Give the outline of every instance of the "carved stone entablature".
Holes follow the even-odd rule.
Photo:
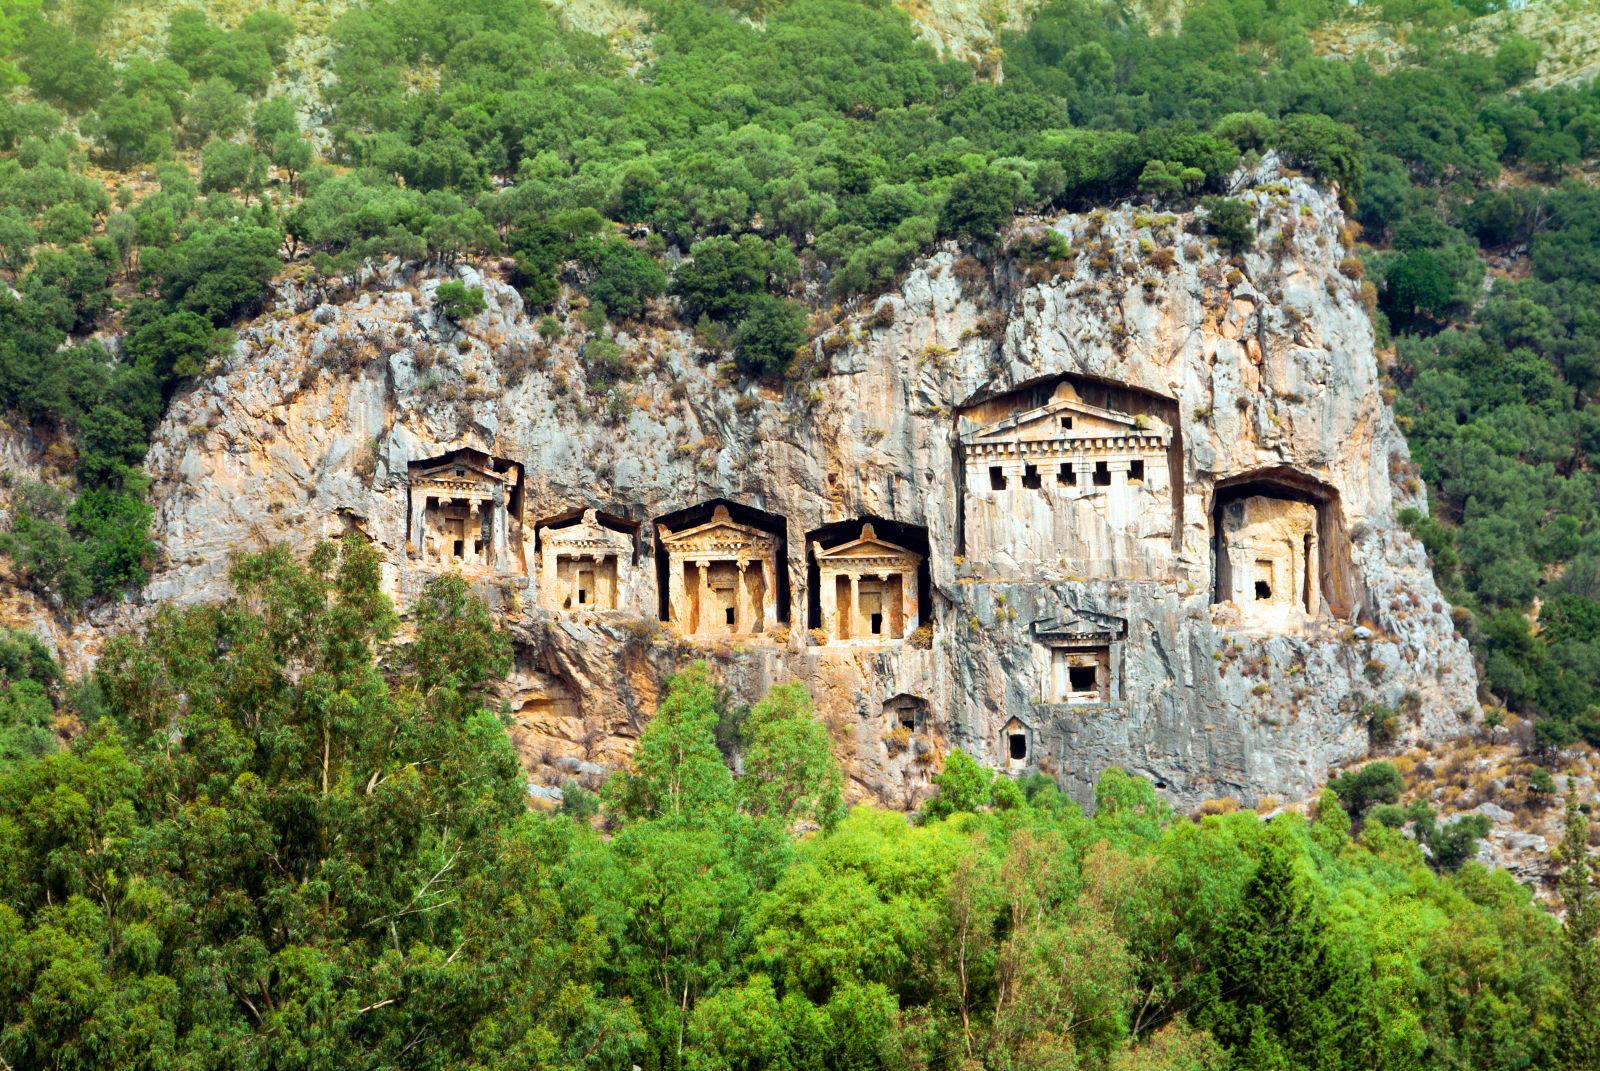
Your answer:
[[[922,555],[878,538],[871,523],[862,525],[859,538],[828,549],[813,541],[812,553],[817,564],[822,622],[831,643],[881,643],[901,640],[918,627],[918,572]]]
[[[769,632],[777,625],[777,562],[778,538],[765,530],[733,521],[726,507],[718,504],[709,522],[676,533],[662,526],[658,533],[668,561],[668,618],[683,635],[706,637],[745,635]]]
[[[409,467],[408,552],[426,567],[507,573],[522,573],[521,558],[513,552],[511,535],[513,498],[519,484],[520,470],[517,464],[466,448],[431,459],[412,463]]]
[[[541,526],[538,530],[540,564],[538,599],[540,605],[551,610],[616,609],[622,604],[622,592],[634,571],[634,539],[629,533],[608,526],[600,520],[596,509],[586,509],[577,524]]]
[[[1149,413],[1129,414],[1083,402],[1070,382],[1058,384],[1048,403],[980,425],[963,417],[960,439],[965,480],[962,497],[966,552],[969,559],[1001,563],[1009,567],[1043,566],[1046,573],[1080,572],[1092,575],[1162,575],[1170,561],[1174,518],[1171,476],[1172,428]]]
[[[1042,651],[1037,675],[1041,681],[1040,700],[1048,704],[1083,704],[1119,702],[1122,698],[1122,651],[1128,624],[1123,618],[1091,611],[1075,611],[1065,616],[1036,622],[1032,629]]]

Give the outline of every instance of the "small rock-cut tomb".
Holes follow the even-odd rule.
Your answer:
[[[1273,628],[1285,627],[1315,616],[1320,603],[1317,506],[1309,502],[1257,494],[1229,502],[1220,511],[1219,564],[1222,598],[1237,605],[1244,623]]]
[[[471,571],[520,572],[520,564],[510,551],[510,506],[520,473],[517,465],[473,450],[458,450],[434,459],[412,463],[409,468],[409,550],[426,565]]]
[[[732,521],[726,506],[717,505],[709,522],[676,532],[661,526],[658,534],[667,559],[669,621],[684,635],[702,637],[748,635],[771,631],[777,625],[777,537],[762,529]]]
[[[548,525],[539,528],[540,568],[538,583],[539,605],[552,610],[617,609],[623,580],[632,563],[633,539],[629,533],[607,526],[598,517],[596,509],[586,509],[578,523],[560,526]]]
[[[965,474],[963,520],[967,560],[1023,566],[1031,564],[1063,565],[1093,575],[1129,575],[1129,570],[1158,573],[1169,558],[1174,523],[1169,465],[1173,434],[1167,423],[1149,414],[1130,414],[1084,402],[1072,382],[1061,382],[1045,404],[981,424],[964,417],[960,440]],[[985,403],[973,416],[991,416],[997,403]]]
[[[812,552],[818,566],[819,594],[823,626],[831,643],[879,643],[900,640],[918,627],[918,570],[923,556],[877,537],[871,524],[864,524],[857,539],[828,549],[813,541]]]
[[[1052,704],[1103,703],[1120,701],[1122,697],[1121,664],[1121,647],[1126,635],[1126,623],[1122,618],[1088,611],[1080,611],[1066,617],[1041,622],[1034,626],[1036,638],[1043,649],[1044,661],[1040,700]]]

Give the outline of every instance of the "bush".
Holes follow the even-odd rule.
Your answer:
[[[952,185],[938,216],[938,234],[980,244],[990,244],[996,239],[1000,230],[1011,218],[1021,197],[1021,182],[1014,173],[994,169],[966,173],[958,177]]]
[[[1380,803],[1396,803],[1404,786],[1403,778],[1391,762],[1381,761],[1369,764],[1333,780],[1330,785],[1353,820],[1360,821],[1371,807]]]
[[[487,303],[481,288],[469,287],[459,280],[449,280],[440,283],[435,292],[433,306],[435,312],[454,323],[475,317],[486,310]]]
[[[1221,245],[1230,252],[1237,253],[1248,250],[1255,241],[1254,211],[1248,203],[1237,198],[1207,197],[1203,202],[1205,213],[1204,222],[1207,231],[1216,236]]]
[[[783,371],[806,340],[806,315],[804,307],[797,302],[768,295],[759,295],[751,300],[744,318],[733,332],[732,340],[735,358],[740,370],[749,375],[765,375]]]

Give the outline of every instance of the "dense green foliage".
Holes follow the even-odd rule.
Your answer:
[[[674,677],[627,770],[606,784],[602,831],[578,791],[560,815],[527,814],[522,774],[485,692],[509,663],[509,643],[458,578],[435,580],[411,613],[412,637],[398,643],[371,549],[354,536],[298,564],[279,549],[235,563],[236,597],[218,606],[162,612],[143,636],[118,638],[74,701],[94,724],[66,748],[15,753],[10,697],[59,684],[53,664],[35,643],[0,635],[0,1054],[11,1068],[191,1067],[700,1069],[933,1067],[1141,1071],[1555,1067],[1590,1036],[1596,891],[1581,838],[1567,852],[1568,932],[1564,933],[1508,875],[1468,863],[1452,875],[1433,871],[1414,842],[1375,821],[1356,839],[1331,792],[1313,816],[1174,818],[1148,783],[1113,770],[1102,777],[1092,819],[1041,776],[1014,783],[952,753],[924,820],[862,806],[843,814],[831,742],[800,685],[783,685],[736,719],[704,663]],[[743,759],[736,779],[719,749],[719,731]]]

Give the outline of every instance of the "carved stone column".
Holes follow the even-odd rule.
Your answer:
[[[710,601],[708,577],[709,563],[703,560],[695,563],[697,567],[697,586],[692,614],[692,632],[702,633],[711,631],[707,627],[707,615]]]
[[[550,609],[560,609],[558,570],[558,554],[552,545],[553,541],[546,530],[545,540],[540,550],[539,603]]]
[[[849,619],[849,639],[856,639],[862,636],[862,620],[860,612],[860,604],[859,587],[860,575],[853,572],[850,576],[850,604],[848,608]]]
[[[737,561],[738,569],[735,594],[735,621],[732,631],[736,633],[754,631],[751,627],[752,623],[747,571],[750,561],[742,558]]]
[[[776,575],[773,561],[769,558],[764,557],[761,562],[764,587],[762,614],[765,630],[769,632],[775,630],[777,623],[777,594]]]
[[[508,531],[508,511],[506,489],[502,486],[495,486],[493,493],[491,507],[491,554],[496,570],[503,573],[511,571]]]
[[[425,491],[413,490],[410,495],[410,505],[411,509],[409,541],[412,545],[412,553],[418,557],[422,557],[425,546],[425,528],[426,506],[428,496]]]
[[[906,638],[919,627],[916,570],[905,570],[900,573],[903,632],[900,638]]]

